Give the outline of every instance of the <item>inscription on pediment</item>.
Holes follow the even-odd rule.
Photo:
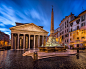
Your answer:
[[[34,25],[26,25],[28,26],[17,27],[13,29],[17,30],[21,30],[32,31],[45,32],[44,30]]]

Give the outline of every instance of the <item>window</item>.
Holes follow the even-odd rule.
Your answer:
[[[72,29],[71,27],[71,31],[72,33]]]
[[[70,33],[70,36],[72,36],[72,33]]]
[[[64,34],[64,31],[62,31],[62,34]]]
[[[68,38],[67,41],[68,43]]]
[[[86,25],[84,24],[86,23],[83,23],[82,22],[81,27]]]
[[[66,26],[66,21],[65,24]]]
[[[62,39],[64,39],[64,36],[62,36]]]
[[[68,33],[68,28],[67,31]]]
[[[65,32],[66,34],[66,29]]]
[[[68,34],[66,34],[65,37],[68,37]]]
[[[85,37],[80,38],[83,39],[85,39]]]
[[[77,26],[77,31],[79,28],[79,26]]]
[[[66,29],[66,26],[65,27]]]
[[[82,30],[82,34],[85,34],[85,30]]]
[[[61,33],[60,34],[61,36]]]
[[[71,41],[72,41],[71,37],[70,40]]]
[[[77,32],[77,35],[79,35],[79,32]]]
[[[67,26],[68,28],[68,23]]]
[[[72,17],[71,15],[71,22],[74,18],[73,15]]]
[[[68,19],[67,22],[68,24]]]
[[[76,22],[78,25],[80,21],[80,20],[79,18]]]
[[[84,21],[85,20],[85,16],[84,14],[81,18],[81,21]]]
[[[71,23],[70,25],[72,28],[73,23]]]
[[[75,39],[75,35],[73,35],[73,39]]]
[[[65,42],[66,44],[66,39]]]
[[[76,38],[79,39],[79,37]]]

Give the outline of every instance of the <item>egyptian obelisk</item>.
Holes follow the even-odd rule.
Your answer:
[[[52,7],[51,18],[51,25],[50,36],[54,36],[54,16],[53,9],[53,5]]]
[[[47,42],[46,43],[45,47],[51,47],[60,46],[60,44],[56,41],[56,37],[54,37],[54,17],[53,6],[52,6],[51,19],[51,24],[50,35]]]

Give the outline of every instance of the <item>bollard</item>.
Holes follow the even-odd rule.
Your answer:
[[[34,59],[34,60],[38,60],[38,54],[36,50],[33,55]]]
[[[79,58],[79,54],[78,52],[76,56],[77,58],[78,60]]]

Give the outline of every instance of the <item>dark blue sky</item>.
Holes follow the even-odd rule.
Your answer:
[[[76,16],[80,14],[83,10],[82,11],[82,6],[85,11],[86,9],[86,0],[0,0],[0,29],[2,32],[6,32],[5,33],[10,35],[11,33],[10,29],[9,29],[10,27],[15,26],[15,22],[26,23],[33,23],[39,26],[44,26],[44,29],[49,32],[50,32],[51,15],[52,7],[51,5],[55,6],[53,7],[54,13],[54,29],[58,28],[61,21],[66,16],[70,15],[71,12]]]

